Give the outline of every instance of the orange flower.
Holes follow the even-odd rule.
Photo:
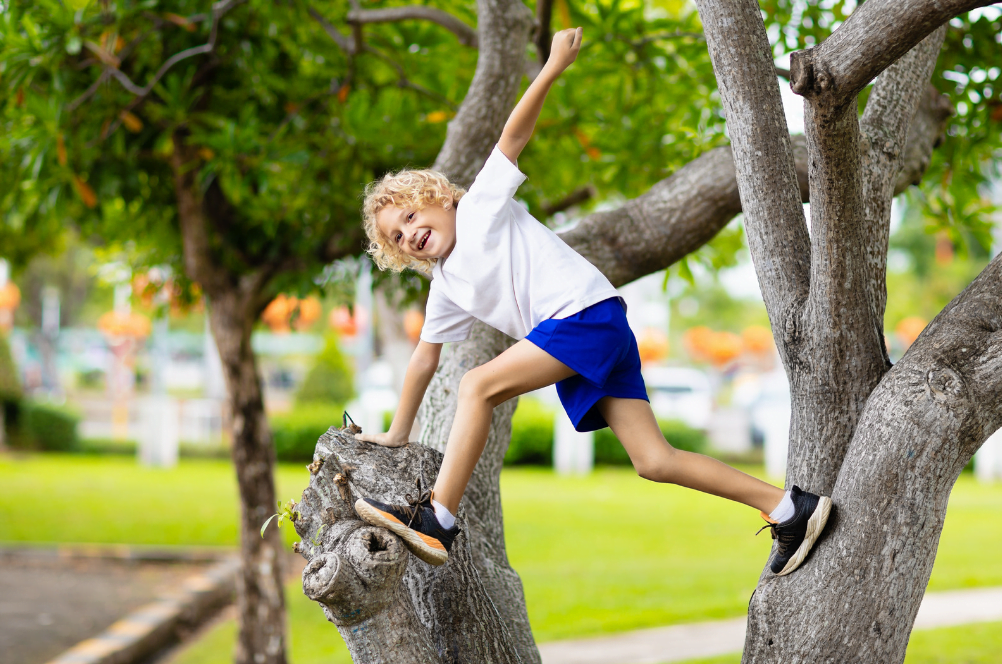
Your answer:
[[[358,327],[355,318],[346,306],[341,306],[334,309],[330,312],[328,320],[330,327],[337,331],[340,336],[348,338],[354,337],[358,331]]]
[[[0,290],[0,310],[13,310],[19,305],[21,298],[20,292],[17,286],[13,282],[9,281]]]
[[[669,350],[669,341],[666,334],[662,331],[658,329],[650,327],[643,329],[638,339],[638,348],[642,364],[654,362],[664,359],[667,355]]]
[[[773,337],[770,330],[761,326],[749,326],[743,330],[741,335],[744,348],[747,352],[758,355],[764,355],[771,354],[774,347]]]
[[[403,323],[404,329],[408,339],[415,343],[419,340],[424,321],[424,314],[417,310],[409,310],[404,313]]]
[[[902,319],[895,328],[895,332],[899,339],[907,348],[914,342],[927,325],[926,321],[922,318],[913,316]]]
[[[322,306],[319,300],[315,296],[311,296],[299,302],[299,315],[295,325],[297,331],[305,331],[322,316]]]
[[[112,338],[123,337],[140,339],[149,336],[151,329],[151,322],[145,317],[135,313],[123,313],[115,311],[111,311],[104,314],[99,318],[97,326],[99,330],[107,336]]]
[[[281,293],[267,306],[262,314],[262,319],[272,332],[280,334],[288,333],[290,330],[289,324],[292,314],[298,303],[297,298],[287,296]]]

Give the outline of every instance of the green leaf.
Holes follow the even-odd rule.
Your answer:
[[[267,527],[272,520],[277,516],[279,515],[275,514],[268,518],[264,523],[261,528],[260,533],[262,538],[264,538],[264,534]]]
[[[77,55],[81,50],[82,42],[79,36],[74,35],[67,40],[66,47],[66,52],[71,55]]]
[[[688,257],[682,259],[677,263],[679,276],[689,283],[691,286],[695,286],[695,281],[694,276],[688,263]]]
[[[79,11],[85,9],[89,4],[90,0],[65,0],[66,4],[75,11]]]

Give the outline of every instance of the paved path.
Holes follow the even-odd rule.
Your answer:
[[[543,664],[664,664],[698,658],[719,656],[742,651],[745,635],[746,619],[742,617],[734,619],[641,630],[608,637],[546,643],[540,645]],[[915,629],[926,629],[980,622],[1002,621],[1002,587],[930,593],[923,600],[915,624]]]

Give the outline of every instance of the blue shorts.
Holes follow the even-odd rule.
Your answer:
[[[636,339],[627,322],[624,307],[619,298],[609,298],[564,319],[548,319],[536,326],[525,338],[579,374],[555,383],[559,398],[576,430],[584,432],[603,428],[609,426],[594,405],[605,396],[649,400],[641,372],[641,363]]]

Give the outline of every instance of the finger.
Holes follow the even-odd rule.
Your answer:
[[[355,439],[362,442],[375,442],[373,435],[369,434],[357,433],[359,434],[355,434]]]
[[[572,46],[577,47],[575,48],[580,48],[582,42],[583,34],[583,27],[578,27],[575,31],[574,38],[572,41]]]

